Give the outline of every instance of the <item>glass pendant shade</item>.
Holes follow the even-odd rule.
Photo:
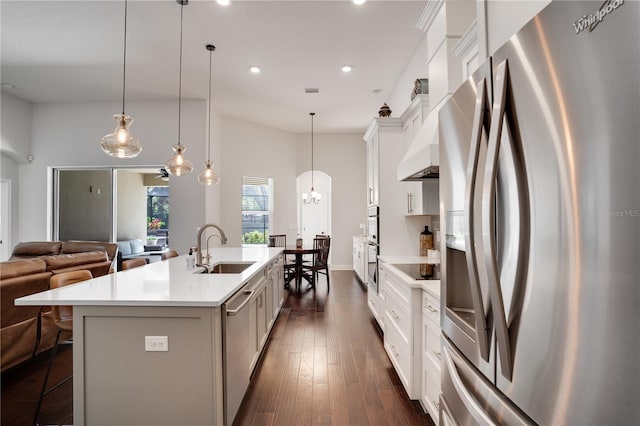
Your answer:
[[[185,147],[179,144],[175,144],[171,147],[174,151],[174,156],[165,164],[167,171],[171,174],[175,176],[181,176],[186,175],[192,172],[193,168],[192,164],[189,160],[185,159],[183,153],[186,149]]]
[[[198,178],[199,182],[205,185],[213,185],[219,182],[220,178],[213,170],[213,164],[209,161],[205,161],[205,169],[201,173]]]
[[[142,150],[142,146],[138,139],[132,136],[129,129],[133,121],[132,117],[122,114],[116,114],[113,117],[117,125],[113,133],[104,136],[101,140],[100,145],[102,150],[107,154],[113,157],[120,158],[133,158],[139,155]]]

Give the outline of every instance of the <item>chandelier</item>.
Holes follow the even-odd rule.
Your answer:
[[[304,204],[318,204],[321,199],[321,194],[315,190],[314,185],[314,144],[313,123],[315,112],[310,113],[311,119],[311,190],[310,194],[304,192],[302,196]]]

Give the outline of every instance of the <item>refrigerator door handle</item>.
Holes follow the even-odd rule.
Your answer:
[[[494,421],[489,417],[487,413],[469,391],[463,382],[453,361],[452,354],[445,345],[443,348],[446,367],[449,373],[449,377],[457,393],[468,412],[474,420],[476,424],[483,425],[495,425]]]
[[[489,105],[486,80],[484,77],[478,84],[471,141],[466,178],[465,201],[464,218],[467,229],[465,233],[465,252],[468,268],[469,279],[476,326],[476,340],[479,347],[481,357],[487,362],[489,359],[489,343],[487,323],[478,272],[476,251],[474,246],[475,240],[474,220],[475,214],[474,209],[475,189],[477,177],[477,172],[483,129],[486,131],[490,126]]]
[[[501,370],[504,377],[511,381],[513,376],[513,356],[503,297],[502,286],[498,264],[496,244],[496,192],[499,157],[505,113],[509,121],[510,143],[513,152],[519,149],[519,138],[516,131],[512,126],[516,126],[515,111],[512,107],[512,95],[509,82],[509,70],[508,63],[506,60],[498,66],[495,81],[496,90],[492,115],[492,125],[489,136],[487,156],[487,166],[484,177],[482,211],[483,245],[485,249],[485,263],[489,284],[491,305],[494,314],[498,353],[500,357]],[[522,286],[526,281],[524,274],[526,262],[528,261],[528,251],[525,245],[528,240],[529,226],[529,217],[522,214],[529,211],[529,202],[524,165],[514,153],[513,159],[518,189],[518,214],[520,222],[518,233],[518,240],[517,271],[513,285],[514,289],[514,294],[518,293],[518,286]],[[512,309],[520,309],[512,304]]]

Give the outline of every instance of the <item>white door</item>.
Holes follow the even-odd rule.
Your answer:
[[[311,243],[315,237],[316,234],[325,234],[330,235],[328,231],[327,216],[328,216],[327,207],[327,203],[325,199],[321,199],[318,204],[311,203],[309,204],[302,204],[301,225],[303,242],[307,245],[311,245]]]
[[[10,251],[12,247],[10,231],[11,227],[11,219],[10,215],[11,209],[11,180],[2,180],[0,183],[0,261],[6,261],[10,256]]]
[[[299,229],[304,245],[311,245],[316,234],[331,234],[331,177],[324,172],[314,171],[314,187],[321,195],[321,200],[317,203],[305,203],[302,196],[303,193],[310,193],[311,185],[311,172],[306,172],[298,176],[298,201],[300,206],[299,213]]]

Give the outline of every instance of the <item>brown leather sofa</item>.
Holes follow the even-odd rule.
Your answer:
[[[3,371],[29,359],[36,355],[53,347],[57,330],[53,322],[50,307],[15,306],[14,302],[16,298],[48,290],[50,277],[55,274],[82,269],[90,270],[94,277],[101,276],[114,271],[117,254],[117,245],[112,243],[80,241],[56,242],[30,242],[20,243],[14,248],[10,261],[0,262],[0,370]]]

